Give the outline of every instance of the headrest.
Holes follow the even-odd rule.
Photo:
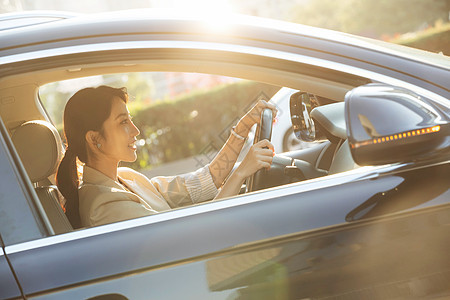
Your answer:
[[[47,178],[55,173],[59,163],[63,155],[62,142],[59,134],[54,126],[47,122],[39,120],[25,122],[12,134],[12,140],[27,172],[32,182],[35,183]]]
[[[319,122],[321,126],[333,136],[343,139],[347,138],[345,118],[345,102],[340,102],[316,107],[311,112],[311,116],[315,121]]]

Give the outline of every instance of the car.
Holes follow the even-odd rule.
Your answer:
[[[249,16],[233,15],[225,17],[141,10],[75,16],[55,21],[2,30],[0,38],[0,275],[0,299],[382,299],[443,299],[450,297],[450,188],[450,89],[450,59],[446,56],[318,28]],[[314,141],[322,135],[327,139],[310,147],[276,154],[270,169],[260,171],[249,179],[238,196],[207,202],[154,215],[90,228],[73,228],[63,212],[63,200],[51,180],[64,147],[52,118],[40,97],[40,90],[49,83],[98,75],[142,72],[188,72],[228,76],[290,89],[288,110],[278,117],[291,122],[295,137]],[[254,139],[271,138],[272,120],[264,116]],[[317,105],[316,100],[322,98],[331,101]]]

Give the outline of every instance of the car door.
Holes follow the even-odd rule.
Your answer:
[[[10,260],[7,255],[7,249],[8,245],[22,242],[27,240],[39,238],[45,236],[46,232],[45,227],[40,224],[37,209],[26,195],[26,190],[31,191],[29,186],[20,181],[20,177],[26,172],[16,167],[13,157],[9,151],[11,143],[7,135],[3,135],[6,131],[0,119],[0,219],[0,244],[1,248],[0,253],[0,299],[17,298],[22,298],[21,288]],[[5,141],[3,137],[7,137]]]
[[[13,271],[10,267],[8,260],[4,253],[2,245],[2,249],[0,251],[0,278],[2,279],[0,282],[0,296],[2,299],[6,299],[10,298],[19,297],[22,295],[20,289],[16,280],[15,280]]]
[[[46,299],[110,299],[189,298],[194,299],[251,298],[258,295],[262,298],[335,297],[355,292],[360,295],[382,286],[402,291],[402,285],[409,286],[409,282],[416,282],[419,287],[430,281],[432,283],[419,293],[447,293],[436,278],[446,278],[449,269],[447,257],[442,251],[448,248],[448,215],[449,209],[448,164],[410,169],[406,166],[389,166],[356,170],[302,183],[298,183],[138,219],[52,236],[45,230],[44,216],[34,208],[36,197],[26,186],[27,178],[20,170],[20,164],[9,140],[3,134],[2,147],[2,191],[9,191],[2,198],[2,209],[9,218],[2,217],[2,236],[6,238],[4,250],[27,298]],[[414,268],[402,269],[417,257],[427,258]],[[419,188],[432,185],[432,193]],[[420,194],[414,201],[408,201],[411,195]]]
[[[405,181],[390,170],[391,174],[381,176],[365,171],[333,176],[315,182],[301,183],[143,218],[73,232],[9,246],[5,249],[28,298],[45,299],[76,298],[80,299],[118,297],[117,299],[152,299],[157,298],[178,299],[231,299],[236,298],[251,299],[260,294],[260,299],[341,296],[351,293],[358,297],[372,291],[377,296],[382,286],[404,296],[403,286],[416,282],[419,287],[429,283],[425,289],[416,293],[414,285],[406,292],[411,294],[448,292],[435,277],[444,278],[450,269],[444,250],[448,247],[449,222],[448,187],[424,200],[426,208],[418,209],[385,210],[379,215],[349,220],[349,214],[364,203],[398,188]],[[418,257],[424,257],[421,263],[414,266],[410,263]],[[443,171],[448,173],[448,165],[444,165]]]

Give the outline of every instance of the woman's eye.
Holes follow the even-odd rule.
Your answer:
[[[124,119],[119,123],[122,124],[127,124],[131,122],[132,121],[132,117],[131,116],[127,116],[129,117]]]

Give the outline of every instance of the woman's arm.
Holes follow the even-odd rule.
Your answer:
[[[233,172],[226,181],[219,192],[214,199],[218,199],[226,197],[233,196],[238,194],[245,179],[253,174],[260,169],[265,168],[270,168],[274,152],[273,151],[273,145],[267,140],[262,140],[252,146],[247,154],[241,163]]]
[[[230,136],[222,148],[213,160],[209,166],[210,171],[213,181],[217,188],[221,187],[233,168],[233,167],[244,144],[245,140],[232,134]],[[235,128],[235,132],[238,136],[247,137],[250,130],[253,125],[260,122],[261,114],[264,109],[267,108],[271,109],[275,118],[277,111],[274,105],[265,101],[260,100],[248,113],[241,118]],[[233,179],[230,177],[227,182],[231,180],[233,181],[229,183],[230,186],[232,182],[236,181],[235,186],[239,185],[237,181],[242,180],[241,185],[245,178],[241,178],[242,176],[235,175]],[[249,173],[245,170],[250,167],[247,163],[247,167],[241,168],[242,173]],[[270,154],[272,153],[273,147],[272,147]],[[240,190],[237,190],[236,194]],[[221,189],[225,188],[225,186]]]
[[[202,168],[194,172],[173,176],[163,176],[155,177],[150,179],[140,173],[127,168],[119,168],[120,173],[119,176],[126,179],[130,176],[135,179],[139,179],[139,182],[148,189],[161,195],[167,202],[171,208],[183,206],[201,202],[212,199],[215,194],[215,199],[236,195],[239,193],[242,184],[245,179],[261,168],[270,166],[273,152],[273,146],[266,140],[256,144],[250,148],[249,152],[239,166],[228,179],[224,185],[224,182],[231,171],[246,139],[237,137],[231,134],[227,141],[208,167]],[[235,134],[243,136],[247,136],[252,126],[260,120],[262,109],[269,108],[273,110],[273,115],[277,115],[275,106],[265,101],[259,101],[238,123],[235,129]],[[217,195],[217,188],[222,188]],[[126,175],[131,172],[135,175]],[[270,149],[262,149],[267,146]]]

